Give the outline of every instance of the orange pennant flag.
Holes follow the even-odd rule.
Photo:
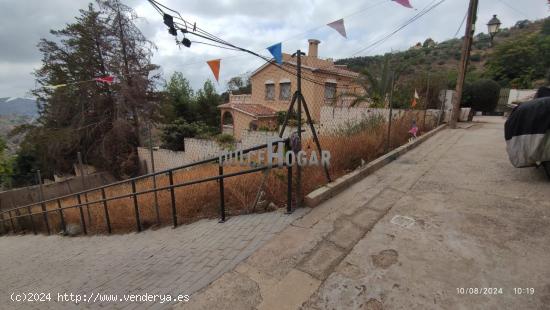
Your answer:
[[[213,60],[207,61],[207,63],[211,69],[213,73],[216,80],[217,81],[219,82],[219,77],[220,65],[221,59],[217,59]]]
[[[417,105],[417,99],[420,99],[418,94],[416,90],[416,88],[414,94],[413,99],[411,105],[412,109],[413,108]]]

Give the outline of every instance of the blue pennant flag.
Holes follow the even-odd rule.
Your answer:
[[[278,64],[282,64],[282,43],[277,43],[267,48],[267,49],[273,56]]]

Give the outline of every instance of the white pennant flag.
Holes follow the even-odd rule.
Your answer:
[[[344,23],[344,19],[341,19],[337,20],[326,25],[334,29],[341,35],[345,38],[347,39],[346,31]]]

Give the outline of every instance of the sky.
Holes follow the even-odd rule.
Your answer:
[[[378,39],[391,32],[417,13],[414,9],[405,8],[390,0],[261,0],[157,0],[161,3],[178,11],[186,19],[197,24],[201,28],[233,44],[244,47],[268,56],[266,47],[279,42],[283,42],[283,52],[291,53],[299,49],[307,51],[307,39],[320,39],[319,57],[336,59],[358,56],[374,55],[397,50],[403,50],[430,37],[438,42],[454,37],[457,30],[467,11],[468,0],[446,0],[440,5],[381,44],[366,50],[362,50]],[[33,71],[41,66],[41,55],[36,46],[41,38],[52,38],[49,29],[59,29],[74,21],[79,9],[86,8],[90,0],[0,0],[0,97],[30,97],[29,90],[35,87]],[[181,71],[195,89],[200,88],[207,79],[214,79],[206,61],[221,58],[220,82],[216,85],[219,91],[223,91],[229,78],[253,71],[263,63],[252,55],[199,44],[192,44],[191,48],[178,47],[164,25],[161,17],[146,0],[123,0],[122,2],[134,8],[140,18],[135,22],[145,36],[157,46],[152,62],[160,65],[162,76],[167,80],[174,71]],[[519,20],[529,19],[534,20],[549,17],[550,9],[547,0],[480,0],[476,32],[487,32],[486,24],[495,13],[502,22],[502,27],[511,27]],[[344,17],[348,38],[344,38],[335,31],[324,25]],[[410,0],[411,4],[419,10],[437,0]],[[464,26],[460,31],[459,37],[464,34]]]

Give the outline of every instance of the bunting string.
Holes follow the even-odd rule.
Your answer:
[[[74,82],[59,84],[53,85],[48,85],[42,86],[45,88],[54,90],[60,88],[68,86],[73,85],[92,82],[98,82],[108,84],[112,84],[115,80],[114,76],[105,76],[101,77],[97,77],[89,80],[76,81]]]

